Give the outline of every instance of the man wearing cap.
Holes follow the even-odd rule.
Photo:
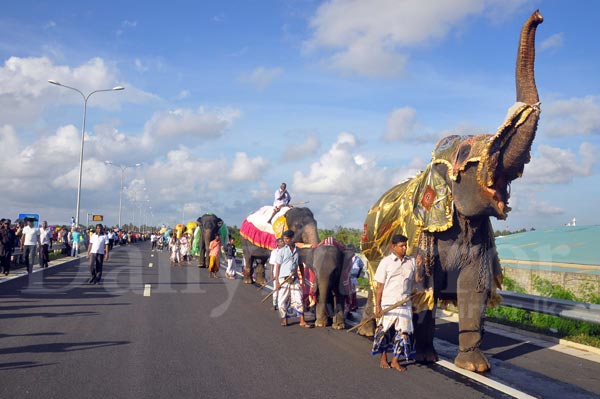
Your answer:
[[[13,251],[15,243],[15,236],[14,232],[10,227],[10,219],[0,219],[0,265],[5,276],[9,274],[10,270],[11,259],[11,255]]]
[[[299,325],[302,327],[312,327],[305,321],[304,316],[302,298],[302,293],[297,274],[298,264],[298,252],[295,243],[293,242],[294,232],[290,230],[283,232],[284,246],[278,250],[275,272],[275,287],[278,297],[278,308],[281,319],[281,326],[286,327],[287,325],[288,309],[292,311],[292,316],[299,316]]]

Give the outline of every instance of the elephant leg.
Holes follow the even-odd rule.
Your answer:
[[[332,325],[332,328],[336,330],[341,330],[345,329],[345,307],[346,297],[340,293],[336,293],[334,296],[334,313]]]
[[[484,313],[488,295],[488,291],[477,292],[473,289],[476,285],[475,279],[477,275],[473,273],[469,273],[469,270],[463,270],[458,282],[459,336],[459,351],[458,355],[455,359],[455,365],[464,369],[477,372],[484,372],[491,369],[491,365],[485,355],[479,348],[482,340],[483,322]],[[465,271],[469,274],[465,278]]]
[[[433,310],[428,310],[418,313],[413,314],[414,335],[416,355],[415,360],[420,363],[432,363],[439,360],[438,355],[434,347],[433,342],[435,327],[435,306]]]
[[[315,310],[315,315],[316,319],[315,324],[316,327],[326,327],[328,323],[327,300],[327,291],[325,287],[319,287],[318,291],[318,295],[317,302]]]
[[[253,283],[252,276],[252,263],[253,261],[251,256],[246,256],[246,254],[244,254],[244,263],[245,263],[243,271],[243,283],[246,284],[251,284]]]
[[[372,289],[369,289],[368,299],[362,314],[362,320],[368,319],[374,316],[374,301]],[[369,337],[373,337],[375,332],[376,324],[374,319],[361,326],[358,330],[358,334],[364,336]]]
[[[265,267],[264,263],[262,259],[258,259],[260,260],[257,260],[257,264],[255,270],[255,279],[256,283],[260,285],[264,285],[266,283],[265,274]]]

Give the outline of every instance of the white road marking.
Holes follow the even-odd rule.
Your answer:
[[[145,284],[144,289],[144,291],[143,296],[148,297],[150,296],[151,292],[151,285],[149,284]]]
[[[153,267],[153,263],[149,263],[149,267]]]
[[[535,399],[535,397],[522,392],[496,381],[487,377],[485,377],[477,373],[469,371],[459,368],[452,363],[445,360],[439,360],[437,364],[448,369],[488,386],[498,391],[502,392],[515,398],[522,399]]]

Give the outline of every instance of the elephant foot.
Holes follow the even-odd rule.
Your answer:
[[[259,285],[262,286],[266,285],[267,281],[263,278],[264,279],[257,278],[255,282]]]
[[[422,352],[420,352],[416,353],[415,357],[415,361],[418,363],[426,364],[430,363],[434,363],[438,361],[439,359],[437,352],[433,348]]]
[[[339,323],[334,323],[332,326],[333,329],[336,330],[341,330],[345,329],[345,323],[343,322]]]
[[[327,321],[325,320],[326,321],[322,320],[318,320],[318,318],[315,322],[315,327],[326,327],[327,325]]]
[[[243,283],[246,284],[253,284],[253,282],[252,278],[248,277],[244,277],[243,279]]]
[[[367,323],[358,329],[357,333],[362,336],[369,337],[373,337],[375,333],[375,328],[376,326],[374,321]]]
[[[482,373],[487,371],[491,369],[491,365],[486,357],[479,349],[475,349],[467,352],[459,352],[458,356],[455,359],[454,363],[456,366],[470,371]]]

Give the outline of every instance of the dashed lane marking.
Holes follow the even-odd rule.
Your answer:
[[[144,289],[144,291],[143,296],[148,297],[150,296],[151,292],[151,285],[149,284],[145,284]]]
[[[149,263],[149,267],[153,267],[153,263]]]

